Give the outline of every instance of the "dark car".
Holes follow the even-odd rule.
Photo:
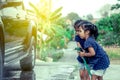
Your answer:
[[[36,51],[37,32],[37,27],[35,22],[33,18],[31,18],[29,14],[28,15],[24,6],[23,1],[9,0],[0,0],[0,77],[2,77],[4,69],[4,66],[11,65],[12,65],[17,62],[20,61],[21,70],[26,71],[26,70],[29,71],[33,69],[35,65]]]

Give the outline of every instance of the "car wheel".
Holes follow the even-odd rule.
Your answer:
[[[21,60],[20,61],[20,65],[22,70],[25,71],[30,71],[34,68],[35,64],[36,52],[36,44],[34,36],[33,38],[32,36],[29,47],[27,50],[27,54],[28,53],[27,57],[26,57]]]
[[[36,80],[35,73],[34,71],[22,71],[20,75],[20,80]]]

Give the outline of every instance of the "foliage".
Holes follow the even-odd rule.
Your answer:
[[[104,17],[108,16],[111,6],[110,4],[105,4],[104,7],[103,5],[99,11],[100,15],[103,17]]]
[[[96,23],[97,27],[98,25],[99,33],[100,35],[98,39],[102,44],[107,45],[111,45],[115,44],[118,45],[119,44],[120,46],[120,40],[119,42],[120,38],[119,36],[120,34],[120,14],[113,14],[109,17],[107,17],[103,18],[97,22]]]
[[[62,26],[63,28],[67,29],[68,24],[66,24],[66,18],[64,17],[62,17],[56,20],[56,22],[57,24]]]
[[[62,57],[63,57],[64,52],[62,51],[64,50],[57,50],[53,48],[49,49],[46,51],[41,52],[45,54],[41,54],[41,60],[45,61],[45,58],[48,57],[52,58],[54,60],[52,61],[57,61]]]
[[[111,10],[118,9],[120,8],[120,4],[119,3],[115,3],[117,4],[112,5]],[[120,1],[120,0],[117,0],[119,1]]]
[[[113,29],[116,34],[120,34],[120,14],[114,14],[110,16],[112,27],[113,25]]]
[[[40,56],[42,56],[42,54],[46,55],[44,54],[48,55],[49,53],[48,54],[49,49],[53,49],[53,48],[55,49],[62,48],[66,46],[65,43],[66,45],[66,39],[69,39],[70,33],[69,35],[67,30],[66,32],[66,26],[65,28],[66,24],[65,21],[61,17],[62,14],[61,13],[62,7],[59,8],[52,12],[51,13],[51,8],[50,3],[52,3],[46,0],[43,1],[43,0],[38,4],[42,6],[39,6],[33,5],[31,2],[30,5],[33,9],[34,10],[28,10],[29,12],[37,17],[38,24],[39,28],[38,26],[38,30],[40,33],[38,39],[38,44],[37,48],[38,46]],[[46,34],[46,39],[42,39],[45,37],[44,34],[45,36]]]
[[[109,44],[113,44],[108,42],[106,44],[106,40],[110,40],[108,41],[112,42],[114,41],[109,41],[112,39],[108,37],[111,37],[111,33],[113,32],[113,28],[111,23],[110,22],[110,18],[108,17],[106,17],[101,19],[97,22],[96,23],[96,24],[99,30],[99,34],[98,41],[100,41],[100,43],[105,45]]]
[[[77,13],[72,12],[70,13],[65,17],[68,19],[72,21],[75,21],[81,18],[79,16]]]
[[[89,21],[93,20],[93,15],[91,14],[89,14],[86,16],[87,20],[91,20]]]
[[[115,37],[117,44],[119,44],[120,46],[120,35],[119,37],[120,33],[120,14],[114,14],[110,16],[111,20],[111,24],[112,24]]]
[[[54,51],[52,55],[52,57],[54,62],[58,61],[61,57],[63,57],[64,52],[62,51]]]

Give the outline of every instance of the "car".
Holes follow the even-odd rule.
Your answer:
[[[32,18],[30,17],[31,15],[27,13],[27,9],[26,11],[23,1],[24,0],[0,0],[0,79],[3,75],[4,69],[4,67],[8,65],[12,65],[17,62],[19,61],[20,62],[21,70],[25,71],[29,71],[33,70],[33,69],[35,65],[36,53],[37,35],[37,25],[36,21]]]

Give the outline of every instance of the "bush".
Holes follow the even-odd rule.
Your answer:
[[[53,61],[57,62],[55,61],[57,61],[62,57],[63,57],[64,52],[61,50],[60,51],[56,51],[56,52],[52,54]]]
[[[107,34],[103,35],[103,41],[102,39],[101,44],[109,46],[114,45],[117,43],[116,38],[116,34],[115,36],[113,32],[108,32]],[[101,40],[101,39],[100,38],[100,40]]]
[[[116,34],[120,34],[120,14],[114,14],[110,16],[111,23],[113,28],[113,30]]]
[[[113,44],[117,45],[115,44],[120,45],[120,35],[119,37],[120,33],[120,14],[113,14],[109,17],[107,17],[103,18],[97,22],[96,23],[97,26],[99,30],[99,34],[100,34],[98,38],[98,41],[104,45],[113,45]]]
[[[57,61],[62,57],[63,57],[64,52],[62,51],[64,50],[60,50],[51,49],[41,52],[43,54],[40,54],[41,57],[40,58],[41,60],[46,61],[46,57],[49,57],[53,59],[53,61]]]
[[[112,25],[110,22],[110,18],[108,17],[104,18],[103,18],[97,22],[96,21],[97,28],[98,26],[99,34],[98,41],[103,45],[109,45],[114,44],[114,40],[111,39],[111,35],[112,37],[114,36],[110,34],[112,34],[113,30]],[[109,42],[108,43],[108,41],[109,41]]]
[[[110,16],[112,25],[113,26],[113,30],[115,37],[116,40],[119,45],[120,45],[120,35],[119,37],[120,33],[120,14],[114,14]]]

